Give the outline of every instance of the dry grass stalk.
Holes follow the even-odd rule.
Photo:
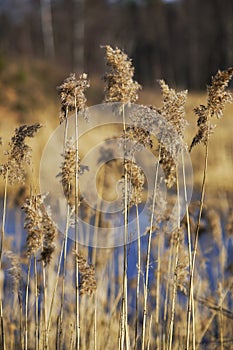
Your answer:
[[[10,293],[5,293],[3,302],[3,290],[1,290],[0,306],[1,346],[4,350],[21,347],[27,350],[32,347],[31,341],[35,342],[35,348],[48,349],[48,340],[59,348],[66,347],[74,349],[92,347],[93,342],[89,340],[93,330],[93,311],[89,305],[89,298],[82,298],[81,309],[83,317],[79,318],[79,295],[94,295],[95,302],[94,348],[116,349],[117,330],[119,319],[122,327],[119,348],[130,348],[135,340],[135,350],[139,347],[143,349],[182,347],[190,348],[190,340],[192,333],[189,320],[187,319],[187,335],[183,331],[186,315],[183,302],[179,303],[176,295],[189,293],[189,307],[187,318],[191,316],[191,305],[193,305],[194,267],[197,258],[195,281],[195,311],[192,315],[197,341],[193,338],[192,349],[206,347],[208,340],[216,342],[221,349],[227,346],[231,333],[231,321],[233,316],[227,303],[232,300],[232,282],[228,274],[230,270],[225,271],[227,254],[227,249],[221,227],[221,218],[216,210],[208,211],[203,221],[204,235],[211,230],[214,238],[213,246],[218,249],[220,258],[212,272],[219,282],[218,299],[214,293],[210,294],[207,264],[201,253],[196,250],[204,199],[208,152],[208,142],[211,131],[210,121],[212,116],[221,117],[225,103],[231,101],[231,96],[225,89],[233,70],[218,72],[207,89],[208,95],[207,103],[196,108],[195,112],[198,117],[198,132],[193,141],[191,149],[198,143],[203,143],[206,149],[204,174],[200,206],[195,209],[193,216],[194,224],[187,219],[187,232],[192,226],[196,232],[196,236],[191,267],[189,285],[187,286],[188,265],[181,230],[173,235],[170,247],[166,240],[166,232],[161,232],[159,237],[153,238],[151,233],[160,227],[163,217],[157,207],[161,208],[163,199],[158,192],[158,180],[155,175],[155,192],[152,201],[152,213],[148,233],[148,246],[145,271],[145,294],[139,300],[142,249],[140,238],[140,231],[138,207],[142,198],[141,192],[144,184],[144,175],[133,159],[124,161],[124,183],[125,187],[124,204],[125,238],[127,234],[129,208],[135,205],[138,225],[138,273],[130,288],[134,288],[137,282],[137,295],[136,318],[133,310],[129,318],[127,304],[132,305],[131,293],[126,294],[129,281],[127,274],[127,261],[130,250],[124,246],[123,294],[116,282],[115,268],[119,270],[121,255],[116,260],[114,254],[109,254],[111,281],[106,275],[109,267],[105,258],[97,256],[95,268],[87,263],[87,259],[78,249],[78,241],[75,242],[75,252],[74,256],[68,254],[67,235],[63,239],[58,264],[51,258],[54,250],[55,229],[49,212],[45,212],[41,196],[31,196],[24,205],[26,216],[25,227],[28,231],[27,248],[29,259],[25,298],[25,318],[24,341],[18,339],[17,322],[22,315],[16,315],[11,324],[8,318]],[[39,317],[40,304],[39,291],[44,282],[44,292],[47,279],[40,275],[37,255],[45,268],[50,264],[51,279],[56,273],[51,305],[55,303],[56,296],[60,297],[60,290],[56,289],[64,275],[60,276],[61,265],[67,254],[67,266],[64,261],[64,272],[72,265],[75,257],[76,268],[75,273],[76,305],[72,302],[68,303],[64,309],[64,320],[50,309],[49,319]],[[114,103],[118,93],[119,102],[128,103],[127,92],[128,86],[133,88],[128,94],[137,99],[136,85],[132,78],[131,62],[120,51],[105,47],[109,54],[109,65],[113,65],[116,76],[106,75],[109,80],[109,97]],[[164,140],[173,129],[183,139],[185,93],[178,94],[162,81],[163,105],[159,111],[172,127],[162,131]],[[61,167],[61,180],[66,198],[74,200],[76,220],[79,202],[78,190],[79,161],[76,142],[69,144],[65,139],[64,148],[64,161]],[[143,124],[147,131],[153,121],[152,114],[158,112],[150,108],[141,106],[139,128],[136,122],[134,126],[128,127],[124,124],[123,140],[133,144],[130,156],[144,148],[152,149],[153,143],[149,132],[142,129]],[[67,125],[68,112],[84,111],[83,104],[85,98],[78,88],[87,87],[87,82],[77,83],[74,76],[70,76],[64,83],[60,91],[62,101],[61,122],[65,119]],[[20,159],[26,164],[29,160],[30,152],[17,131],[9,146],[15,151],[7,153],[9,160],[16,151],[16,163],[12,162],[1,167],[1,173],[5,178],[5,189],[7,189],[9,178],[13,184],[23,179],[25,175],[15,173],[10,177],[15,165]],[[166,142],[159,147],[159,165],[163,165],[168,187],[172,187],[182,179],[177,179],[175,158],[176,146],[168,150]],[[20,285],[22,279],[19,262],[13,253],[9,253],[10,266],[9,273],[14,281],[13,288],[21,294]],[[73,300],[74,289],[68,287],[68,283],[72,284],[74,275],[66,273],[67,287],[62,291],[64,299]],[[120,92],[124,77],[119,76],[125,61],[129,71],[126,75],[132,81]],[[158,267],[155,272],[156,282],[149,291],[149,270],[153,268],[153,262]],[[227,241],[231,242],[233,219],[230,211],[226,231]],[[97,299],[95,274],[101,277],[101,290]],[[64,343],[60,333],[61,329],[65,330],[70,329],[68,342]],[[0,290],[7,287],[2,268],[0,274]],[[29,137],[33,134],[33,129],[25,127],[19,131]],[[141,311],[143,312],[143,328],[141,340],[139,333],[139,327]],[[38,336],[44,329],[46,324],[47,339]],[[123,298],[121,313],[118,313],[118,303]],[[34,266],[34,281],[31,277],[31,266]],[[20,156],[19,144],[26,154]],[[168,332],[166,326],[170,326],[170,336],[167,343]],[[67,228],[71,216],[68,209]],[[144,302],[144,309],[140,310],[140,301]],[[3,213],[3,234],[6,209]],[[35,308],[30,308],[30,302],[36,303]],[[95,309],[98,303],[98,323]],[[163,325],[159,324],[163,313]],[[124,121],[124,106],[121,112]],[[154,322],[160,326],[154,329]],[[83,337],[80,342],[80,328]],[[6,194],[5,195],[4,208],[6,208]],[[160,292],[166,289],[165,296]],[[119,58],[119,70],[116,66]],[[85,75],[79,80],[85,80]],[[149,292],[152,298],[150,304]],[[153,307],[156,299],[156,309]],[[76,123],[76,137],[78,135]],[[127,328],[133,325],[134,329]]]
[[[193,139],[190,148],[190,152],[193,147],[200,143],[206,145],[208,140],[210,136],[213,132],[214,126],[210,124],[210,118],[215,116],[217,118],[222,118],[224,108],[227,103],[231,103],[233,101],[232,94],[228,91],[226,89],[233,75],[233,68],[230,68],[224,71],[218,71],[216,75],[212,79],[211,85],[207,86],[207,105],[201,105],[193,110],[198,117],[197,123],[198,129],[197,133]]]
[[[81,253],[79,251],[78,256],[74,251],[75,257],[78,261],[79,267],[79,272],[81,275],[81,279],[79,289],[80,287],[80,294],[81,296],[87,294],[87,295],[91,295],[95,293],[97,288],[96,280],[95,275],[95,271],[94,266],[87,263],[87,261]]]
[[[25,223],[24,227],[27,231],[27,254],[29,259],[34,256],[34,267],[35,289],[35,297],[36,301],[35,308],[35,335],[36,349],[40,348],[39,347],[39,298],[37,285],[38,281],[37,270],[37,265],[36,256],[39,251],[41,255],[40,261],[43,261],[44,295],[44,326],[46,331],[47,325],[47,311],[46,313],[47,305],[47,290],[45,274],[44,267],[51,263],[51,258],[55,248],[54,241],[56,233],[56,229],[52,220],[50,216],[45,209],[43,203],[44,197],[41,195],[32,195],[26,202],[22,208],[25,212]],[[30,276],[30,260],[29,260],[28,269],[28,273]],[[46,336],[46,347],[48,346],[47,341],[47,333]],[[29,284],[27,289],[28,291]],[[27,339],[27,332],[26,337]]]
[[[62,170],[61,174],[62,178],[62,183],[65,195],[68,200],[67,206],[72,205],[70,199],[72,188],[74,189],[74,205],[73,205],[75,213],[75,238],[76,252],[78,255],[78,225],[77,225],[79,201],[78,196],[78,182],[79,166],[78,143],[78,113],[82,113],[82,116],[87,119],[86,95],[85,94],[86,89],[89,88],[90,84],[87,78],[87,74],[83,73],[77,79],[75,74],[70,74],[58,88],[58,90],[61,102],[60,119],[60,124],[64,121],[66,122],[65,126],[64,141],[64,161],[62,165]],[[76,259],[76,349],[79,349],[80,345],[80,336],[79,313],[79,300],[78,277],[79,271],[78,262]],[[68,113],[74,111],[75,113],[75,141],[72,147],[67,143],[67,129]],[[64,262],[62,290],[60,329],[59,334],[61,334],[62,328],[62,319],[64,299],[64,289],[66,264],[67,244],[67,231],[65,234],[63,247],[64,253]],[[69,208],[67,207],[67,224],[69,219]],[[73,183],[70,183],[73,177]],[[62,338],[60,337],[58,341]],[[68,224],[67,229],[68,231]]]
[[[105,74],[104,79],[106,83],[105,92],[105,102],[120,102],[124,104],[132,103],[138,101],[138,92],[141,88],[140,84],[133,80],[134,68],[131,61],[126,54],[119,49],[118,48],[114,49],[111,46],[107,45],[103,46],[106,50],[106,63],[110,70],[109,72]]]
[[[195,238],[193,254],[192,265],[190,276],[189,289],[190,289],[189,298],[189,302],[187,324],[187,331],[186,344],[187,350],[189,349],[189,338],[190,318],[190,314],[192,299],[191,291],[193,290],[194,274],[195,264],[198,245],[199,235],[200,226],[204,202],[206,183],[207,170],[209,149],[209,142],[208,142],[211,131],[210,118],[214,116],[218,118],[221,116],[226,103],[232,102],[232,98],[230,92],[225,91],[233,75],[233,69],[229,68],[228,70],[224,71],[218,71],[216,75],[212,79],[212,84],[207,87],[207,102],[206,107],[202,105],[195,110],[195,113],[199,116],[197,123],[199,128],[197,133],[192,142],[190,148],[190,152],[193,147],[199,143],[204,143],[205,147],[205,159],[201,192],[201,197],[200,201],[198,218],[195,233]],[[195,321],[193,319],[193,324]]]
[[[0,266],[1,268],[2,260],[3,247],[5,232],[6,211],[7,201],[7,194],[8,182],[12,185],[18,183],[24,183],[26,176],[26,165],[31,165],[31,149],[25,142],[26,137],[33,138],[37,132],[42,126],[38,123],[28,126],[24,125],[16,129],[14,135],[9,143],[9,150],[5,154],[7,157],[7,162],[0,166],[0,175],[4,177],[5,181],[4,194],[3,205],[2,222],[1,235],[0,258]],[[0,298],[0,312],[2,332],[2,343],[3,349],[5,349],[4,326],[2,316],[2,301]]]
[[[177,152],[180,152],[179,148],[176,148],[176,143],[169,139],[170,137],[177,138],[181,137],[179,143],[184,137],[184,132],[188,122],[184,119],[185,113],[185,105],[187,98],[187,90],[178,92],[171,88],[162,80],[159,81],[162,93],[163,102],[161,108],[157,110],[164,119],[170,124],[171,128],[170,132],[164,129],[161,136],[160,145],[161,150],[160,153],[160,163],[164,171],[166,184],[170,189],[176,182],[176,160]],[[166,143],[168,139],[168,144]]]
[[[45,266],[50,263],[52,254],[55,248],[54,241],[56,233],[56,229],[50,215],[46,211],[43,204],[44,196],[40,195],[32,195],[26,202],[22,207],[26,215],[25,218],[25,223],[24,227],[27,231],[27,250],[28,256],[36,255],[39,250],[41,251],[41,260],[44,262]]]
[[[61,103],[60,119],[60,123],[67,119],[68,113],[77,110],[85,116],[86,108],[87,110],[86,103],[86,98],[85,91],[91,86],[87,78],[87,74],[85,73],[81,74],[77,79],[76,76],[73,72],[69,77],[65,79],[63,83],[57,88],[60,97]]]
[[[25,168],[26,165],[30,165],[31,161],[31,153],[32,149],[25,142],[25,138],[33,138],[38,131],[42,126],[41,124],[37,123],[29,126],[27,125],[20,126],[19,128],[15,129],[15,133],[11,140],[9,144],[10,149],[6,153],[8,159],[6,164],[0,166],[0,174],[4,176],[5,179],[8,174],[8,180],[11,185],[18,183],[24,183],[26,175]]]
[[[109,72],[105,74],[104,79],[106,83],[105,92],[105,102],[117,102],[122,103],[121,114],[122,112],[123,130],[123,135],[124,143],[123,147],[124,153],[124,261],[122,301],[122,306],[120,326],[120,333],[119,348],[123,350],[125,343],[127,349],[129,349],[128,326],[127,286],[127,254],[128,232],[128,177],[126,165],[126,139],[125,106],[138,100],[138,91],[141,87],[137,82],[133,80],[134,70],[131,60],[129,59],[127,55],[117,48],[114,50],[110,45],[104,46],[106,50],[106,56],[105,54],[106,63],[109,68]]]

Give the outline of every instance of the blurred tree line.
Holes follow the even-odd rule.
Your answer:
[[[203,88],[211,75],[215,73],[218,68],[223,69],[233,64],[233,0],[176,0],[172,1],[158,0],[0,0],[0,55],[9,55],[16,58],[22,56],[31,59],[38,58],[48,60],[70,71],[86,71],[91,75],[104,73],[104,64],[103,60],[104,52],[100,49],[100,45],[110,44],[124,49],[133,59],[136,70],[136,78],[144,85],[154,85],[156,79],[163,78],[172,84],[193,89]]]

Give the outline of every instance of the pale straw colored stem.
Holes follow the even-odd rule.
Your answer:
[[[180,199],[179,182],[178,169],[176,169],[176,174],[177,194],[177,205],[178,209],[177,214],[177,234],[178,234],[177,238],[175,255],[174,276],[173,288],[172,301],[171,317],[169,333],[169,342],[167,346],[168,350],[172,350],[173,335],[174,329],[175,308],[176,304],[177,290],[177,269],[179,257],[180,238],[179,234],[180,224]]]
[[[141,266],[141,247],[140,228],[139,219],[138,204],[136,204],[136,212],[137,232],[137,258],[138,256],[137,263],[137,278],[136,297],[136,307],[135,326],[135,350],[137,349],[138,331],[138,327],[140,300],[140,286]]]
[[[208,143],[209,145],[208,138],[205,147],[205,162],[203,176],[201,194],[200,205],[199,209],[198,220],[196,228],[194,246],[193,256],[192,263],[192,267],[190,275],[189,288],[189,295],[188,312],[191,313],[191,309],[193,297],[192,292],[193,291],[194,277],[195,266],[197,250],[198,248],[199,232],[201,220],[205,194],[206,180],[207,173],[208,157]],[[186,350],[190,349],[189,348],[189,342],[187,338],[186,345]],[[188,323],[187,327],[189,328],[190,327],[190,323]],[[188,317],[188,321],[190,322],[190,317]],[[195,344],[193,344],[194,346],[193,350],[195,350]],[[193,322],[195,326],[195,318]]]
[[[26,287],[25,304],[25,344],[24,342],[25,347],[24,350],[27,350],[28,348],[28,310],[29,292],[30,276],[31,264],[31,260],[29,257],[28,265],[27,282]]]
[[[148,295],[149,279],[149,270],[150,260],[151,244],[153,228],[154,216],[155,205],[156,197],[156,189],[158,181],[159,160],[160,158],[161,147],[160,146],[158,161],[156,165],[156,169],[155,176],[153,193],[152,210],[151,216],[150,219],[150,227],[148,237],[147,251],[146,266],[145,286],[144,287],[144,301],[143,314],[142,335],[142,350],[146,349],[145,348],[145,340],[147,312]]]
[[[78,188],[79,184],[78,179],[78,164],[79,160],[78,151],[78,113],[76,95],[75,96],[75,144],[76,152],[75,173],[75,254],[77,258],[78,256],[78,204],[79,206],[78,199]],[[79,259],[75,258],[75,285],[76,307],[76,350],[80,350],[80,316],[79,295],[79,267],[78,260]]]

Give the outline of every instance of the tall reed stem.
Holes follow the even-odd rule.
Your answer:
[[[186,177],[184,160],[184,156],[183,149],[181,154],[182,158],[182,171],[184,188],[185,204],[186,214],[187,232],[188,246],[189,266],[189,273],[191,276],[192,264],[192,242],[191,237],[190,220],[188,204],[187,191]],[[189,301],[188,304],[187,316],[186,335],[186,347],[188,342],[189,345],[190,334],[191,316],[191,309],[189,312],[189,307],[191,307],[192,309],[192,320],[194,320],[195,315],[194,305],[193,286],[192,284],[190,287],[190,291],[191,305],[189,306]],[[192,333],[193,339],[194,345],[195,343],[195,332],[194,321],[193,322],[193,331]],[[193,348],[195,348],[195,345],[194,346]]]
[[[161,237],[161,233],[159,233],[158,240],[158,251],[157,264],[156,283],[156,312],[155,317],[156,331],[157,347],[159,350],[160,344],[160,329],[159,325],[160,307],[160,294],[161,296],[160,289],[161,270],[161,242],[162,238]]]
[[[3,248],[5,233],[6,214],[7,198],[8,177],[8,166],[7,168],[5,178],[4,195],[3,204],[2,223],[1,234],[0,253],[0,270],[2,266],[2,260]],[[4,325],[3,308],[3,304],[2,295],[0,295],[0,310],[1,330],[1,342],[3,350],[7,349],[6,348],[5,339],[5,329]]]
[[[78,256],[78,249],[79,251],[78,242],[78,205],[79,207],[78,198],[78,166],[79,162],[78,145],[78,114],[77,103],[76,94],[75,97],[75,144],[76,152],[75,173],[75,254],[77,258]],[[80,317],[79,296],[79,267],[78,260],[79,259],[75,258],[75,284],[76,306],[76,350],[80,350]]]
[[[128,318],[127,311],[128,313],[127,298],[127,254],[128,232],[128,180],[126,164],[126,132],[125,111],[125,107],[123,103],[122,108],[123,108],[122,113],[123,123],[124,145],[124,200],[124,251],[123,274],[123,285],[122,298],[121,331],[121,345],[120,350],[124,350],[125,336],[126,338],[126,349],[129,349],[129,340],[127,335],[128,333]]]
[[[136,306],[135,325],[135,350],[137,349],[138,331],[139,310],[140,304],[140,285],[141,265],[141,247],[140,228],[139,217],[138,204],[136,204],[136,212],[137,232],[137,258],[138,256],[137,263],[137,278],[136,297]]]
[[[39,303],[38,286],[38,282],[37,265],[36,256],[34,255],[34,281],[35,287],[34,285],[35,291],[35,350],[38,350],[39,348]]]
[[[26,285],[25,302],[25,342],[24,347],[25,345],[25,350],[29,349],[28,348],[28,310],[29,292],[30,277],[31,269],[31,258],[29,258],[28,263],[27,283]]]
[[[187,331],[190,327],[192,303],[193,295],[192,297],[193,289],[194,278],[195,264],[198,246],[199,234],[201,220],[204,202],[206,183],[207,172],[208,160],[208,152],[209,142],[208,137],[205,146],[205,156],[204,167],[202,185],[201,192],[201,196],[199,210],[198,219],[196,228],[194,246],[192,262],[192,267],[190,275],[189,288],[189,295],[188,310]],[[187,332],[186,345],[186,350],[189,350],[189,336],[190,332],[188,330]],[[193,350],[195,350],[195,344],[193,344],[194,346]],[[195,323],[195,318],[193,321],[194,325]]]
[[[43,261],[42,264],[43,283],[44,295],[43,294],[44,312],[44,344],[45,350],[47,350],[49,347],[48,341],[47,324],[47,304],[47,296],[48,298],[47,291],[47,285],[46,270],[47,270],[45,265]]]
[[[6,215],[7,197],[8,179],[8,166],[7,168],[5,178],[4,192],[3,207],[2,220],[1,237],[0,254],[0,269],[2,265],[2,262],[3,246],[5,233]]]
[[[176,169],[176,173],[177,195],[177,205],[178,209],[177,212],[177,237],[175,237],[176,247],[175,255],[174,274],[173,290],[172,297],[171,319],[170,323],[169,336],[169,341],[167,347],[167,349],[171,350],[172,348],[173,337],[174,327],[175,310],[177,293],[177,276],[178,270],[177,272],[178,266],[179,257],[180,239],[180,199],[179,182],[178,169]]]
[[[146,327],[147,311],[148,295],[149,289],[148,291],[149,285],[149,272],[150,260],[151,244],[153,228],[155,206],[157,189],[158,178],[159,162],[161,149],[160,147],[159,153],[159,157],[156,166],[155,178],[154,183],[153,196],[152,207],[152,211],[150,219],[150,226],[149,230],[147,247],[146,268],[145,282],[144,289],[144,301],[143,314],[142,335],[142,350],[146,349],[145,348],[145,335]]]

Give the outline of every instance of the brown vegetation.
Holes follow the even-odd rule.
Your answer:
[[[2,350],[23,349],[119,349],[218,349],[231,348],[233,313],[231,307],[233,294],[231,249],[232,231],[232,145],[231,131],[229,127],[232,107],[224,108],[232,99],[227,87],[232,75],[232,69],[217,72],[207,88],[207,99],[204,94],[188,96],[187,91],[177,92],[160,79],[161,94],[159,98],[151,92],[142,92],[140,100],[154,107],[142,107],[139,115],[135,115],[135,125],[127,129],[124,112],[127,104],[137,99],[139,84],[134,80],[132,63],[123,51],[106,46],[109,72],[105,75],[106,89],[105,101],[122,102],[119,114],[122,118],[122,127],[120,131],[124,153],[124,162],[115,164],[116,171],[121,165],[123,201],[124,247],[104,249],[84,247],[79,244],[79,227],[77,220],[83,204],[79,196],[80,160],[81,156],[78,140],[67,139],[65,126],[63,161],[59,178],[62,184],[66,200],[66,228],[62,236],[58,233],[51,218],[51,213],[43,204],[45,194],[39,194],[37,174],[42,151],[51,130],[60,120],[49,122],[49,115],[39,117],[37,123],[17,127],[13,137],[6,137],[14,130],[12,125],[7,126],[3,117],[0,121],[3,141],[7,153],[1,155],[1,177],[3,197],[1,228],[0,263],[0,345]],[[193,165],[195,190],[191,204],[185,203],[185,217],[180,223],[179,182],[185,182],[185,173],[181,179],[176,163],[164,146],[166,139],[162,138],[154,145],[149,133],[137,128],[137,117],[145,117],[145,122],[151,121],[152,110],[162,115],[190,148]],[[131,160],[126,157],[126,141],[130,138],[156,153],[159,159],[154,166],[155,179],[147,232],[140,232],[139,214],[143,188],[145,184],[143,170],[137,166],[132,149],[130,154]],[[70,114],[75,113],[75,135],[78,134],[78,114],[87,112],[85,89],[90,86],[86,73],[79,76],[72,74],[59,88],[61,103],[60,121],[68,126]],[[158,213],[156,203],[163,203],[157,190],[159,164],[165,169],[166,185],[175,190],[178,210],[175,214],[176,230],[168,233],[166,223],[168,212]],[[109,228],[111,224],[98,207],[95,213],[85,207],[87,221],[94,220],[96,231],[101,227]],[[128,221],[133,207],[135,211],[138,229],[136,242],[128,244],[129,238]],[[111,165],[106,164],[98,178],[99,191],[108,192],[110,188],[103,188],[108,182],[106,168]],[[12,215],[14,241],[7,229],[7,215],[11,213],[10,202],[14,203]],[[210,123],[216,117],[223,117],[213,134]],[[68,232],[72,225],[75,229],[75,242],[69,241]],[[43,106],[38,106],[38,113],[43,111]],[[22,217],[24,221],[24,227],[26,232],[22,231]],[[31,160],[31,147],[35,155]],[[19,204],[25,213],[19,212]],[[18,187],[13,187],[15,182],[19,182]],[[186,117],[191,126],[187,126]],[[23,250],[22,241],[26,245]]]

